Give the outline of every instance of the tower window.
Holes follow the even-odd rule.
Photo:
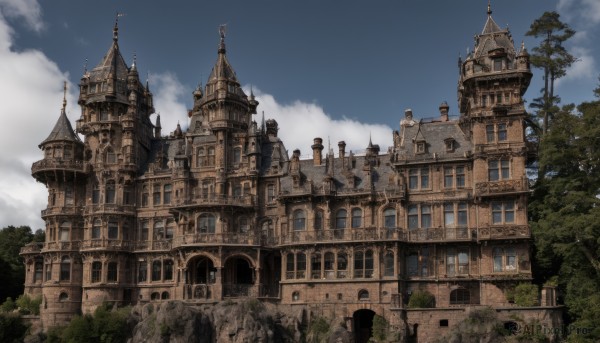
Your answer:
[[[92,263],[91,272],[91,282],[93,283],[97,283],[101,281],[102,263],[98,261]]]

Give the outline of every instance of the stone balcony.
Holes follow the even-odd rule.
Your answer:
[[[59,241],[57,242],[45,242],[43,246],[42,252],[61,251],[77,251],[80,249],[81,243],[80,241]]]
[[[234,196],[218,195],[213,195],[203,196],[199,195],[191,199],[176,199],[174,203],[173,202],[173,207],[188,207],[211,206],[225,206],[248,207],[253,207],[257,204],[255,195]]]
[[[48,179],[53,180],[59,178],[65,178],[68,180],[72,179],[77,174],[83,174],[85,173],[83,161],[77,160],[68,160],[49,158],[51,159],[43,159],[33,163],[31,169],[32,176],[39,182],[46,182]]]
[[[136,213],[136,209],[134,205],[129,205],[107,204],[94,204],[96,205],[86,206],[84,212],[85,215],[96,214],[114,214],[135,215]]]
[[[257,246],[261,244],[261,240],[258,235],[249,232],[247,233],[203,233],[187,234],[175,237],[172,242],[172,246],[173,248],[185,246],[212,245],[246,245]]]
[[[89,251],[98,250],[123,251],[131,251],[134,246],[134,242],[132,241],[116,239],[107,239],[103,238],[101,239],[93,239],[83,240],[81,243],[81,251],[85,250]]]
[[[462,241],[469,241],[476,237],[472,237],[472,231],[466,227],[450,227],[444,228],[440,227],[438,228],[430,228],[409,230],[408,235],[408,241],[413,242],[439,242]]]
[[[81,215],[83,212],[83,207],[77,206],[57,206],[53,207],[49,207],[41,211],[41,215],[43,219],[49,216],[58,215],[66,215],[70,216]]]
[[[312,231],[296,231],[283,236],[279,239],[280,245],[290,245],[308,243],[346,242],[375,241],[395,241],[400,240],[402,241],[406,239],[406,235],[400,228],[357,228],[351,229],[347,229]]]
[[[39,242],[32,242],[20,248],[20,255],[27,254],[36,254],[40,253],[43,247],[43,243]]]
[[[477,239],[480,240],[509,239],[522,238],[530,238],[531,236],[530,230],[528,225],[504,225],[500,226],[494,226],[479,228],[478,230]]]
[[[475,188],[475,195],[481,197],[501,195],[505,195],[521,193],[529,191],[529,184],[526,178],[511,180],[492,181],[480,182],[476,183]]]

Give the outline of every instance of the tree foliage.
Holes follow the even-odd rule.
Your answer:
[[[526,35],[542,39],[539,45],[533,48],[530,61],[533,66],[542,69],[544,73],[544,86],[541,91],[542,96],[534,100],[532,107],[537,109],[539,117],[541,117],[543,122],[542,127],[544,135],[548,130],[550,119],[557,108],[554,106],[559,102],[559,98],[554,95],[554,85],[556,80],[566,75],[566,70],[577,60],[574,56],[568,52],[564,46],[564,42],[573,36],[576,33],[567,24],[560,21],[560,14],[554,12],[546,12],[532,23],[529,30]]]
[[[72,319],[68,326],[61,328],[55,328],[49,331],[49,340],[60,342],[77,343],[91,342],[112,343],[126,342],[131,329],[128,324],[127,319],[130,311],[129,307],[114,309],[108,304],[104,304],[96,309],[93,315],[88,314],[81,316],[77,316]]]
[[[23,339],[27,331],[28,326],[24,324],[20,316],[16,314],[8,313],[0,313],[0,342],[7,343],[16,343],[23,342]]]
[[[2,302],[8,297],[14,298],[23,293],[23,289],[25,274],[24,266],[22,260],[19,255],[20,249],[28,243],[35,241],[44,241],[44,232],[38,229],[34,235],[29,226],[9,226],[0,230],[0,270],[4,271],[2,277],[2,282],[0,282],[0,302]]]
[[[435,307],[435,298],[432,294],[427,291],[423,290],[424,291],[418,290],[412,293],[409,299],[408,308],[431,308]]]
[[[581,342],[594,342],[600,340],[600,258],[600,101],[582,103],[576,107],[572,105],[565,106],[555,114],[550,130],[543,137],[540,144],[539,155],[540,167],[546,172],[537,181],[529,208],[530,222],[536,245],[536,277],[541,284],[554,276],[558,276],[559,289],[568,308],[569,320],[573,326],[586,329],[569,338]]]

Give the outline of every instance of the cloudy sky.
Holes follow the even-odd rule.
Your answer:
[[[28,225],[35,229],[43,227],[39,212],[46,206],[47,196],[45,188],[30,177],[30,165],[43,157],[37,145],[44,140],[57,120],[62,103],[62,82],[68,81],[68,115],[73,123],[79,116],[75,89],[85,65],[94,68],[111,44],[115,13],[121,12],[119,44],[125,59],[130,63],[136,54],[140,74],[148,77],[165,133],[172,131],[178,122],[187,127],[186,109],[191,107],[191,93],[198,83],[205,82],[216,59],[219,24],[227,24],[228,57],[245,89],[252,87],[266,118],[274,118],[280,123],[280,134],[289,151],[299,148],[304,156],[308,156],[313,137],[320,136],[334,145],[344,139],[351,150],[360,151],[366,147],[370,135],[384,150],[391,144],[391,130],[396,129],[405,109],[412,108],[417,117],[434,117],[441,101],[448,101],[453,115],[458,115],[456,105],[457,59],[473,47],[473,35],[481,31],[486,18],[487,0],[440,1],[436,0],[410,1],[318,1],[255,1],[233,0],[205,2],[142,0],[136,1],[0,0],[0,144],[0,227],[11,225]],[[546,11],[556,10],[578,33],[567,46],[580,60],[559,83],[557,90],[564,103],[577,103],[592,99],[592,89],[597,85],[600,66],[599,45],[600,0],[504,0],[492,2],[493,16],[499,25],[509,27],[517,44],[524,40],[529,49],[538,43],[524,35],[532,21]],[[541,76],[537,71],[526,99],[536,98],[541,85]]]

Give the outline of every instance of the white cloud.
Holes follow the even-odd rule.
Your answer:
[[[69,78],[55,63],[47,58],[42,52],[35,50],[16,52],[12,50],[12,29],[5,20],[5,14],[17,18],[22,19],[31,24],[31,29],[38,30],[42,27],[41,21],[36,24],[29,22],[40,19],[39,6],[37,2],[0,0],[0,65],[0,94],[9,94],[0,103],[0,113],[2,113],[2,127],[0,135],[0,173],[0,227],[11,225],[28,225],[35,229],[43,227],[43,222],[40,217],[40,210],[44,208],[47,198],[45,186],[36,182],[30,175],[31,164],[43,157],[37,145],[47,137],[59,116],[63,98],[62,83]],[[78,115],[74,87],[69,84],[68,104],[67,112],[72,122]],[[27,9],[23,4],[32,6]]]
[[[557,11],[569,21],[572,22],[577,21],[578,26],[589,26],[600,23],[600,1],[596,0],[559,0],[557,7]]]
[[[185,87],[181,84],[176,75],[170,72],[163,72],[165,73],[150,74],[150,88],[153,93],[154,106],[156,113],[160,113],[160,117],[162,130],[162,135],[167,135],[175,130],[177,123],[180,123],[181,128],[185,132],[188,125],[187,109],[182,99],[186,96],[191,97],[191,92],[186,92]],[[156,116],[152,116],[152,122],[155,123]]]
[[[41,18],[42,15],[41,8],[37,0],[0,0],[0,11],[5,17],[12,18],[24,19],[28,27],[39,32],[44,28],[44,24]]]
[[[589,80],[596,79],[598,74],[595,65],[595,59],[590,50],[586,48],[582,47],[572,47],[570,51],[578,60],[574,63],[573,63],[571,67],[567,69],[566,76],[557,80],[556,82],[556,86],[562,85],[562,84],[570,81],[579,80]]]
[[[265,111],[265,119],[273,118],[277,121],[279,129],[278,135],[282,140],[289,154],[296,149],[300,149],[302,158],[308,158],[312,156],[312,151],[310,147],[313,143],[313,138],[322,137],[326,150],[329,142],[336,155],[338,150],[337,143],[343,140],[346,144],[346,151],[363,152],[368,144],[371,135],[373,144],[379,144],[382,153],[387,152],[387,147],[392,145],[392,129],[386,125],[380,124],[369,124],[346,118],[340,119],[334,119],[324,111],[322,107],[315,103],[309,103],[297,100],[289,104],[279,104],[272,95],[264,93],[254,87],[254,92],[259,103],[258,114],[255,119],[260,125],[261,117],[261,111]]]

